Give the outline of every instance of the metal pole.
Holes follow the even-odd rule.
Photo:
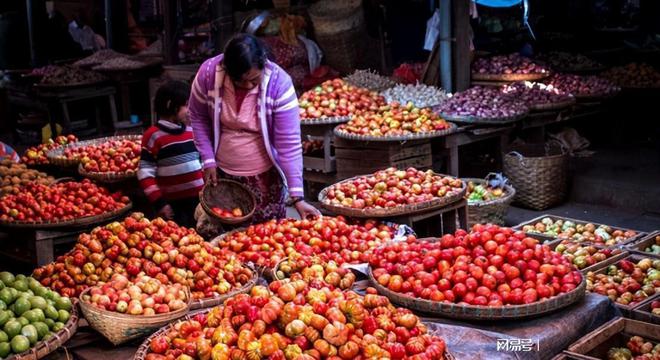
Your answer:
[[[447,91],[454,92],[452,74],[453,76],[452,65],[452,3],[451,5],[452,0],[440,0],[440,10],[441,20],[439,38],[440,44],[439,48],[440,54],[440,79],[442,88]]]
[[[106,40],[107,48],[110,49],[113,47],[113,37],[112,14],[112,0],[104,0],[105,14],[105,20],[106,36]]]
[[[37,62],[36,50],[34,41],[33,12],[33,5],[32,0],[26,0],[26,7],[27,17],[28,29],[29,45],[30,49],[31,65],[36,68]]]

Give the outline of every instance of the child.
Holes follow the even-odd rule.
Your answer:
[[[154,206],[158,215],[164,218],[174,220],[179,225],[189,227],[195,227],[194,212],[199,200],[198,195],[203,185],[203,175],[199,154],[193,142],[193,136],[191,127],[187,125],[187,103],[190,91],[189,85],[178,81],[170,81],[162,86],[157,90],[154,102],[154,106],[158,119],[157,124],[147,129],[142,138],[141,158],[137,175],[141,187],[150,201]]]

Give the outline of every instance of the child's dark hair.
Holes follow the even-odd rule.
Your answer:
[[[155,112],[159,118],[164,118],[174,116],[179,112],[179,109],[187,104],[190,94],[190,87],[187,83],[180,81],[168,81],[168,82],[159,87],[155,94],[154,105]]]
[[[254,36],[249,34],[240,33],[231,38],[225,48],[224,53],[223,66],[231,79],[238,80],[247,72],[252,68],[264,69],[267,57],[266,49],[260,40]]]

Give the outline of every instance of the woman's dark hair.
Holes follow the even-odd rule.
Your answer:
[[[242,33],[236,35],[230,39],[225,48],[224,53],[223,66],[230,77],[235,80],[239,80],[242,76],[252,68],[264,69],[267,57],[266,49],[260,40],[252,35]]]
[[[190,95],[190,87],[187,83],[180,81],[169,81],[158,88],[155,95],[154,104],[154,108],[156,113],[159,118],[172,116],[177,114],[179,110],[182,106],[186,106]]]

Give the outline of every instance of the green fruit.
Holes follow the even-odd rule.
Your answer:
[[[43,322],[37,322],[33,324],[37,331],[39,339],[42,339],[45,335],[49,333],[49,327]]]
[[[58,319],[60,322],[65,323],[69,320],[70,316],[69,312],[64,310],[59,310],[58,313],[59,314]]]
[[[52,329],[55,323],[56,322],[52,319],[47,318],[47,319],[44,320],[44,323],[49,327],[47,328]]]
[[[7,308],[7,306],[5,302],[1,300],[0,301],[0,310],[6,310]]]
[[[4,289],[5,288],[5,284],[1,281],[0,282],[0,290]]]
[[[30,342],[28,338],[22,335],[16,335],[11,341],[11,348],[14,353],[17,354],[21,353],[28,350],[30,347]]]
[[[15,314],[19,316],[20,316],[25,312],[31,309],[31,305],[30,301],[24,298],[20,298],[16,300],[15,305]]]
[[[29,289],[36,293],[38,288],[43,288],[43,287],[39,282],[39,281],[31,277],[30,276],[27,280]]]
[[[6,323],[5,324],[3,328],[4,332],[8,335],[9,338],[12,338],[19,334],[22,328],[22,327],[21,323],[14,319],[15,320],[10,320]]]
[[[38,309],[45,310],[47,306],[47,303],[45,299],[41,297],[37,296],[33,296],[30,300],[31,306],[34,310],[36,308]]]
[[[5,342],[9,341],[8,335],[3,331],[0,330],[0,342]]]
[[[36,327],[32,325],[27,325],[22,328],[21,333],[24,336],[30,341],[30,345],[35,345],[39,338],[38,333]]]
[[[55,307],[53,306],[47,306],[45,310],[44,311],[45,315],[48,319],[52,319],[54,320],[58,319],[59,315],[59,314]]]
[[[72,304],[70,299],[66,297],[60,297],[55,299],[55,307],[59,310],[63,310],[70,311],[72,307]]]
[[[22,316],[16,319],[21,325],[22,326],[24,326],[30,324],[30,322],[24,317]]]
[[[46,288],[45,295],[44,293],[43,297],[49,300],[54,300],[56,296],[56,293],[54,291],[47,289]]]
[[[5,323],[11,319],[12,315],[13,314],[9,311],[5,310],[1,311],[0,312],[0,326],[4,326]]]
[[[0,300],[6,304],[11,304],[14,300],[15,297],[12,294],[11,290],[9,288],[5,288],[1,290],[0,291]]]
[[[48,290],[44,287],[42,286],[40,286],[32,290],[33,291],[35,295],[45,298],[45,296]]]
[[[15,280],[15,279],[14,275],[10,273],[5,271],[6,272],[0,272],[0,281],[1,281],[7,286],[11,286],[11,285]]]
[[[36,317],[36,313],[32,310],[27,310],[29,311],[24,312],[21,317],[23,317],[29,321],[29,323],[32,323],[38,321]]]
[[[21,281],[23,280],[27,281],[27,277],[23,274],[19,274],[15,276],[15,280],[21,280]]]
[[[54,326],[52,328],[53,331],[55,332],[59,331],[64,328],[65,324],[61,322],[55,322]]]
[[[12,285],[13,288],[21,292],[27,292],[28,288],[28,285],[26,280],[16,280]]]
[[[14,302],[13,304],[11,304],[8,308],[8,310],[12,312],[12,314],[15,314],[15,311],[16,307]]]
[[[0,358],[4,358],[8,356],[11,352],[11,346],[9,342],[4,342],[0,343]]]
[[[41,322],[45,320],[45,313],[40,309],[32,309],[31,311],[35,314],[36,320],[36,321]]]

